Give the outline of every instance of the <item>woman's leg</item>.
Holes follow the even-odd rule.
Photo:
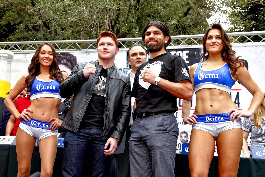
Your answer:
[[[241,150],[243,141],[243,133],[241,128],[235,128],[223,132],[219,134],[216,141],[217,141],[218,155],[218,163],[219,177],[236,177],[238,172],[240,157]]]
[[[54,163],[57,151],[58,140],[56,135],[53,135],[49,136],[40,140],[39,143],[39,150],[41,161],[41,177],[52,177]]]
[[[208,177],[209,169],[214,153],[215,147],[215,140],[212,134],[209,133],[205,131],[198,129],[193,129],[191,133],[191,136],[189,146],[189,165],[191,176],[192,177]]]
[[[27,177],[30,175],[31,163],[32,153],[34,149],[35,143],[35,138],[31,136],[23,130],[20,128],[18,128],[16,136],[16,148],[18,164],[18,177],[22,177],[27,176]]]

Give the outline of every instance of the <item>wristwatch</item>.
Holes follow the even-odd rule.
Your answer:
[[[160,77],[156,77],[155,80],[155,85],[156,85],[160,82],[161,78]]]

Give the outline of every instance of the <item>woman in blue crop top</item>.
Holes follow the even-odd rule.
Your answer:
[[[203,52],[202,56],[203,62],[191,66],[190,70],[190,74],[193,84],[196,97],[196,105],[194,114],[189,118],[190,102],[183,100],[183,118],[185,123],[192,125],[192,129],[189,147],[189,162],[190,172],[192,177],[199,176],[208,176],[210,165],[214,154],[216,141],[218,156],[218,168],[220,177],[228,176],[233,177],[237,176],[242,144],[242,127],[240,117],[250,117],[254,113],[261,102],[263,97],[261,91],[250,75],[243,62],[235,57],[235,53],[232,49],[228,35],[219,24],[215,24],[207,30],[203,38]],[[238,110],[234,102],[231,100],[230,91],[235,81],[239,81],[245,87],[246,87],[253,96],[251,103],[247,111]]]
[[[5,99],[5,103],[10,112],[18,119],[22,119],[16,134],[16,148],[18,164],[18,177],[23,176],[30,176],[31,160],[32,154],[35,144],[35,140],[39,139],[39,149],[41,160],[41,176],[52,177],[54,161],[56,156],[58,139],[57,138],[58,132],[57,127],[60,127],[62,122],[58,116],[58,111],[61,100],[59,93],[59,85],[67,76],[67,74],[61,72],[58,66],[55,49],[49,44],[46,43],[39,46],[31,60],[31,62],[28,68],[28,74],[23,75],[17,82],[13,89]],[[24,88],[28,88],[31,93],[31,105],[20,114],[16,108],[13,102],[15,98]]]

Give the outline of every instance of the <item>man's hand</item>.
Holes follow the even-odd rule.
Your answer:
[[[146,70],[142,73],[142,78],[144,82],[147,82],[151,84],[155,84],[155,79],[157,76],[151,71],[153,70],[148,69]]]
[[[95,65],[89,63],[84,67],[83,72],[83,73],[85,77],[89,77],[91,74],[95,74],[96,70],[96,69]]]
[[[110,137],[107,141],[104,148],[104,150],[105,148],[104,153],[106,156],[111,155],[114,153],[117,147],[118,143],[118,139]]]

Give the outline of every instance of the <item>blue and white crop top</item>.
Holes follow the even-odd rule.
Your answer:
[[[230,93],[232,87],[235,83],[231,75],[230,69],[227,63],[226,63],[221,67],[213,70],[207,71],[201,69],[202,62],[199,62],[195,72],[194,75],[194,82],[195,92],[199,91],[200,89],[207,88],[214,88],[219,89],[226,92]]]
[[[48,81],[44,81],[40,80],[36,77],[33,82],[31,88],[30,93],[31,95],[30,100],[33,100],[39,98],[45,97],[49,97],[61,99],[61,97],[59,93],[59,87],[60,85],[58,81],[56,80]]]

